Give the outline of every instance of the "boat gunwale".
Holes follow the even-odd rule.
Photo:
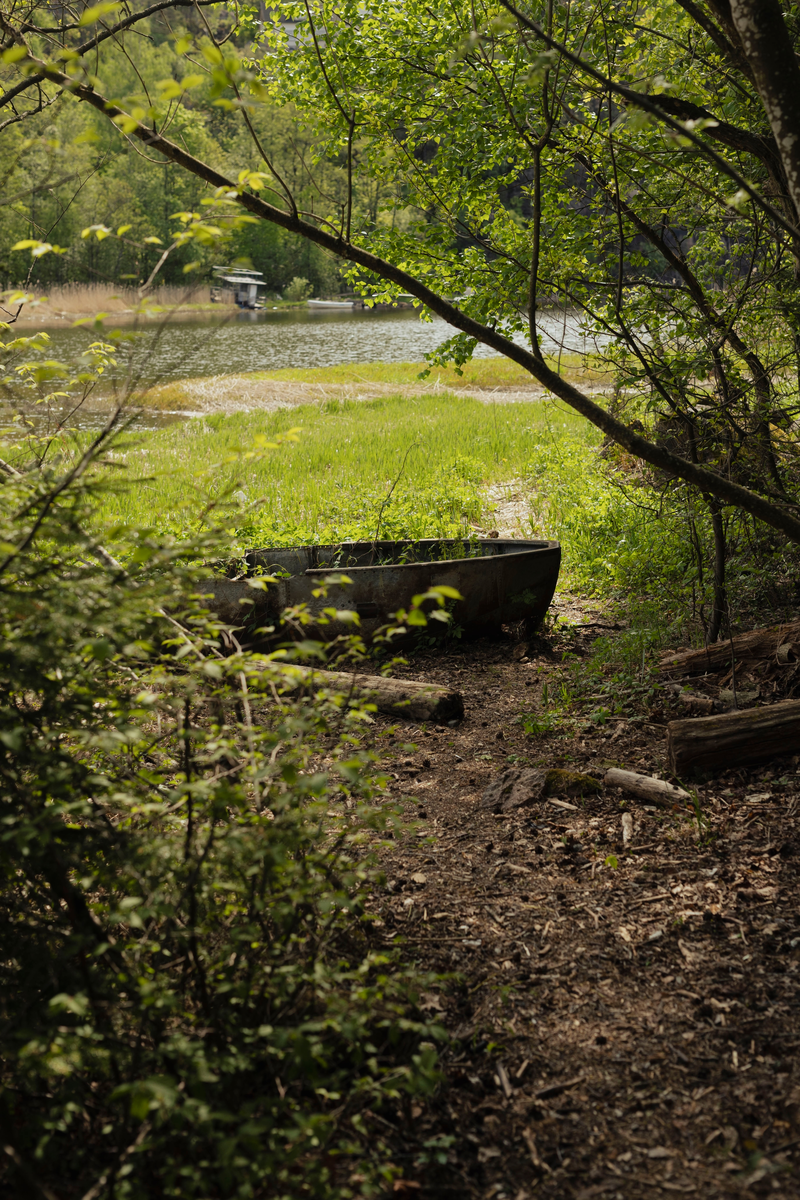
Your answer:
[[[422,559],[406,563],[393,562],[362,565],[332,564],[320,567],[310,567],[290,577],[318,576],[337,571],[358,572],[374,571],[382,569],[394,570],[425,567],[445,567],[450,565],[485,562],[489,560],[516,561],[528,555],[543,554],[561,550],[560,542],[552,540],[528,540],[504,538],[500,539],[481,539],[481,543],[527,547],[500,554],[483,554],[466,557],[442,559]],[[397,545],[417,545],[427,542],[438,544],[455,544],[464,540],[456,538],[405,540],[404,541],[378,542],[377,546],[392,544]],[[281,548],[279,552],[288,553],[322,547],[302,546]],[[247,551],[247,556],[265,554],[267,550],[253,549]],[[369,542],[349,544],[369,546]],[[284,569],[277,565],[278,570]],[[337,544],[331,544],[332,549]]]

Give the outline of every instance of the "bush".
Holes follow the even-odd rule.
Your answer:
[[[292,302],[301,302],[309,298],[312,292],[312,287],[308,279],[295,276],[290,284],[284,289],[283,296],[284,300]]]
[[[377,807],[362,706],[330,693],[289,696],[281,654],[244,653],[202,610],[202,573],[190,565],[220,550],[213,537],[171,545],[137,529],[116,531],[126,567],[118,567],[87,531],[106,478],[100,459],[109,443],[104,433],[67,475],[45,467],[0,478],[0,854],[3,1056],[0,1124],[17,1179],[35,1194],[52,1187],[62,1200],[92,1195],[131,1200],[159,1197],[339,1197],[374,1194],[397,1173],[369,1113],[434,1088],[437,1029],[418,1019],[414,998],[419,980],[392,954],[373,948],[365,903],[377,871],[369,851],[390,818]]]

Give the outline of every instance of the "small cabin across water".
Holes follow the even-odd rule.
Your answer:
[[[214,267],[214,275],[217,282],[210,287],[210,298],[212,302],[232,302],[243,308],[253,309],[263,306],[259,303],[258,288],[264,289],[266,285],[263,281],[263,273],[239,268]]]

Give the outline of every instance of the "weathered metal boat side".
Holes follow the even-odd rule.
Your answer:
[[[555,591],[562,555],[558,542],[491,539],[464,541],[453,539],[425,539],[414,541],[351,542],[337,545],[253,550],[246,555],[248,576],[274,576],[264,590],[254,590],[246,578],[209,580],[210,608],[224,621],[252,629],[277,622],[285,608],[305,603],[313,615],[329,605],[358,612],[363,636],[368,638],[391,619],[393,612],[408,606],[413,596],[440,585],[455,588],[464,598],[452,606],[453,621],[471,636],[525,619],[533,628],[543,619]],[[331,572],[344,572],[353,583],[331,587],[327,600],[313,596],[314,591]],[[328,640],[344,631],[341,623],[308,627],[306,634]]]

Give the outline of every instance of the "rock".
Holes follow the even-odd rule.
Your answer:
[[[491,781],[484,792],[481,803],[482,807],[498,813],[510,811],[537,802],[544,794],[548,773],[545,769],[509,769]]]
[[[509,769],[489,783],[483,794],[481,806],[496,813],[507,812],[536,803],[545,796],[558,795],[581,796],[602,790],[602,784],[592,777],[578,772],[561,769],[526,768],[522,769]]]
[[[593,777],[586,774],[565,769],[552,769],[547,772],[545,795],[549,796],[554,795],[582,796],[602,791],[602,783]]]

